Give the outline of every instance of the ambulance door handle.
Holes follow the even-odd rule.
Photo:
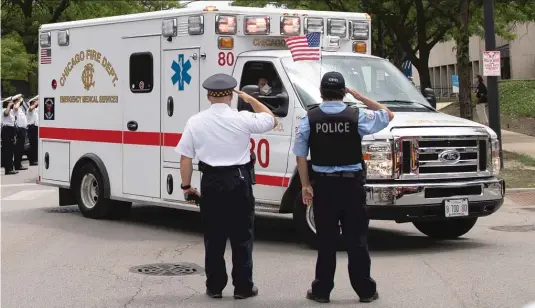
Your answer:
[[[129,121],[127,124],[127,126],[128,130],[132,131],[136,131],[138,128],[138,123],[135,121]]]
[[[201,53],[201,57],[203,60],[206,59],[206,53],[202,52],[204,53]]]
[[[198,53],[194,53],[191,57],[193,60],[197,60],[198,55],[196,54]]]

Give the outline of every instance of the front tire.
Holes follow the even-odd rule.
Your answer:
[[[438,221],[427,221],[413,222],[413,224],[419,231],[428,236],[433,238],[442,239],[454,239],[459,237],[465,234],[471,230],[476,223],[478,218],[468,218],[454,219]]]
[[[301,240],[306,244],[312,249],[318,249],[318,241],[315,226],[315,221],[313,211],[313,205],[309,207],[305,205],[302,201],[302,195],[300,191],[296,196],[293,214],[293,220]],[[342,239],[341,233],[337,238],[332,240],[336,241],[338,250],[343,250]]]
[[[114,201],[104,197],[104,183],[102,175],[93,163],[86,163],[76,174],[76,198],[80,211],[84,217],[95,219],[104,219],[102,218],[118,219],[127,215],[131,207],[131,202]]]

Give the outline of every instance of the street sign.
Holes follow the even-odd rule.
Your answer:
[[[453,93],[459,93],[459,82],[458,75],[453,75],[451,76],[452,80],[452,87]]]
[[[500,54],[500,51],[484,51],[483,54],[483,75],[486,76],[501,76]]]

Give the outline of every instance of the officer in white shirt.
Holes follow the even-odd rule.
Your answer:
[[[38,165],[38,138],[39,116],[39,96],[36,96],[29,100],[29,107],[27,112],[28,128],[27,132],[30,145],[28,156],[30,166]]]
[[[26,138],[27,130],[27,118],[24,109],[21,105],[23,104],[23,98],[21,94],[19,94],[14,97],[15,105],[14,109],[13,109],[16,120],[16,141],[14,153],[14,166],[16,170],[27,170],[27,167],[22,166],[22,157],[24,153],[24,147]]]
[[[15,129],[15,116],[13,111],[15,104],[12,97],[10,97],[3,101],[2,102],[3,107],[2,116],[2,130],[1,134],[2,146],[2,164],[5,170],[5,175],[17,174],[18,172],[14,170],[13,157],[14,153],[15,137],[16,132]]]
[[[182,136],[176,150],[181,156],[180,164],[182,181],[181,187],[186,195],[197,194],[196,189],[191,187],[192,161],[195,157],[199,159],[199,169],[202,173],[201,185],[200,210],[203,222],[205,245],[206,294],[212,298],[220,298],[228,280],[225,264],[224,253],[228,237],[231,243],[233,264],[232,275],[235,299],[242,299],[258,295],[258,288],[253,284],[252,273],[253,264],[252,259],[254,212],[255,203],[252,186],[252,171],[253,165],[249,148],[251,135],[265,133],[276,127],[278,121],[270,110],[256,99],[245,93],[234,89],[238,84],[233,77],[225,74],[217,74],[210,77],[202,84],[208,92],[208,99],[211,103],[210,108],[191,117],[187,122]],[[250,104],[255,112],[233,110],[230,106],[234,90],[244,102]]]

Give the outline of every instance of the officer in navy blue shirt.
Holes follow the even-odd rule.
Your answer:
[[[334,277],[336,265],[336,239],[339,235],[339,222],[341,222],[344,241],[347,246],[350,282],[362,302],[372,302],[378,298],[376,283],[370,276],[371,262],[367,246],[367,233],[369,221],[365,207],[366,195],[364,188],[364,183],[361,141],[363,136],[375,133],[387,127],[395,115],[386,107],[365,97],[356,91],[345,87],[344,77],[339,72],[328,72],[322,77],[320,90],[323,101],[318,107],[308,111],[307,115],[301,119],[293,151],[296,157],[302,188],[302,198],[305,206],[313,206],[318,243],[318,253],[315,277],[311,288],[307,292],[307,298],[322,303],[330,302],[330,293],[334,286]],[[342,100],[347,93],[366,105],[367,109],[360,109],[346,105]],[[307,157],[310,148],[313,186],[309,178]]]

